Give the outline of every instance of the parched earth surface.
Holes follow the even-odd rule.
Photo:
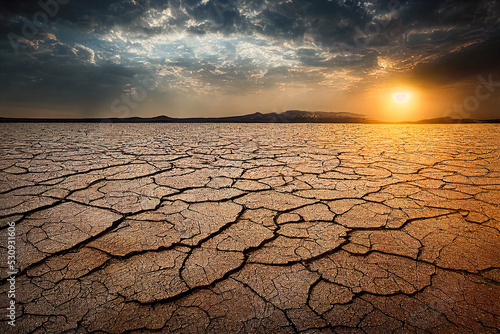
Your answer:
[[[500,333],[500,127],[496,125],[285,125],[51,124],[1,124],[0,207],[1,333],[421,333]],[[7,324],[7,228],[9,222],[16,222],[17,271],[16,284],[16,328]]]

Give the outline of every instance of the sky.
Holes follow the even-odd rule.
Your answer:
[[[443,117],[487,119],[500,117],[500,0],[457,1],[441,0],[388,1],[314,0],[32,0],[0,2],[0,117],[84,118],[89,117],[152,117],[162,115],[174,117],[208,117],[301,110],[360,113],[377,120],[396,121]]]

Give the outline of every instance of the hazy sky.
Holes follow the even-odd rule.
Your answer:
[[[291,109],[357,112],[382,120],[410,120],[434,117],[500,118],[500,0],[458,1],[439,0],[398,1],[296,0],[101,0],[97,1],[59,0],[1,2],[0,10],[0,116],[15,117],[118,117],[167,115],[177,117],[236,115],[257,112],[280,112]]]

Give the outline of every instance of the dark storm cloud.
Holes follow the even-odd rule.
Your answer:
[[[173,28],[186,30],[198,34],[208,32],[222,32],[259,33],[273,37],[289,40],[302,38],[307,35],[323,45],[331,45],[353,37],[355,26],[363,30],[367,24],[373,21],[375,16],[395,9],[398,14],[392,25],[388,27],[384,26],[384,30],[396,29],[402,24],[407,28],[418,28],[465,25],[470,26],[496,23],[498,17],[499,5],[497,0],[469,1],[452,1],[448,0],[428,1],[406,1],[384,0],[363,2],[350,0],[299,0],[289,1],[211,0],[207,1],[195,0],[170,0],[166,1],[154,0],[124,0],[78,1],[74,0],[65,5],[59,5],[59,10],[54,22],[60,23],[95,33],[104,32],[117,26],[121,26],[137,33],[157,34],[168,32]],[[0,5],[3,20],[24,16],[30,19],[40,8],[38,0],[5,2]],[[162,11],[166,9],[172,10],[173,19],[166,24],[155,28],[147,27],[148,14],[151,10]],[[249,18],[249,12],[257,13],[254,17]]]
[[[145,71],[137,67],[130,68],[110,63],[101,63],[98,67],[94,62],[94,52],[81,45],[70,47],[53,40],[44,38],[32,41],[34,46],[25,46],[19,54],[9,51],[10,45],[4,42],[0,44],[0,101],[7,103],[37,104],[75,106],[83,112],[89,112],[109,102],[109,98],[117,95],[139,75]]]
[[[339,2],[323,0],[324,1],[305,1],[283,2],[263,11],[259,24],[262,25],[262,32],[271,36],[280,36],[284,38],[300,39],[306,34],[312,37],[316,43],[320,43],[325,46],[329,46],[341,41],[351,39],[354,32],[353,27],[366,25],[370,19],[365,10],[355,1],[347,1],[341,5]]]
[[[497,0],[480,0],[476,1],[454,0],[435,0],[433,1],[406,1],[401,12],[401,19],[409,26],[427,27],[446,26],[472,26],[477,25],[482,26],[487,23],[492,24],[497,23],[500,6]]]
[[[494,38],[468,46],[449,54],[444,55],[432,61],[426,63],[422,63],[416,66],[412,73],[413,78],[419,81],[430,83],[451,83],[470,78],[475,79],[480,75],[491,74],[500,75],[500,35]]]
[[[52,23],[63,24],[86,32],[103,33],[118,26],[126,28],[130,32],[153,35],[180,29],[199,34],[210,32],[232,33],[236,32],[249,34],[258,33],[278,39],[290,40],[303,38],[306,33],[322,44],[330,44],[349,37],[353,32],[352,26],[364,26],[371,18],[357,1],[318,0],[312,1],[301,0],[289,1],[211,0],[207,1],[195,0],[178,1],[130,0],[121,1],[109,0],[87,2],[74,0],[65,5],[61,5],[57,15]],[[17,3],[6,3],[2,5],[3,16],[14,18],[10,28],[19,28],[21,16],[31,19],[40,8],[37,0]],[[163,26],[149,27],[147,21],[155,15],[150,10],[160,11],[171,9],[173,19]],[[247,15],[243,15],[239,12],[247,13],[252,11],[259,13],[253,18],[249,19]]]

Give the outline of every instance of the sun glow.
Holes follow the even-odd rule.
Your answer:
[[[409,102],[411,99],[411,93],[407,92],[398,92],[393,95],[393,97],[395,102],[397,103],[401,103],[401,104]]]
[[[423,96],[423,92],[421,88],[405,82],[401,84],[384,84],[376,89],[374,89],[370,98],[370,108],[378,108],[382,120],[393,122],[420,120],[425,112],[426,101]]]

